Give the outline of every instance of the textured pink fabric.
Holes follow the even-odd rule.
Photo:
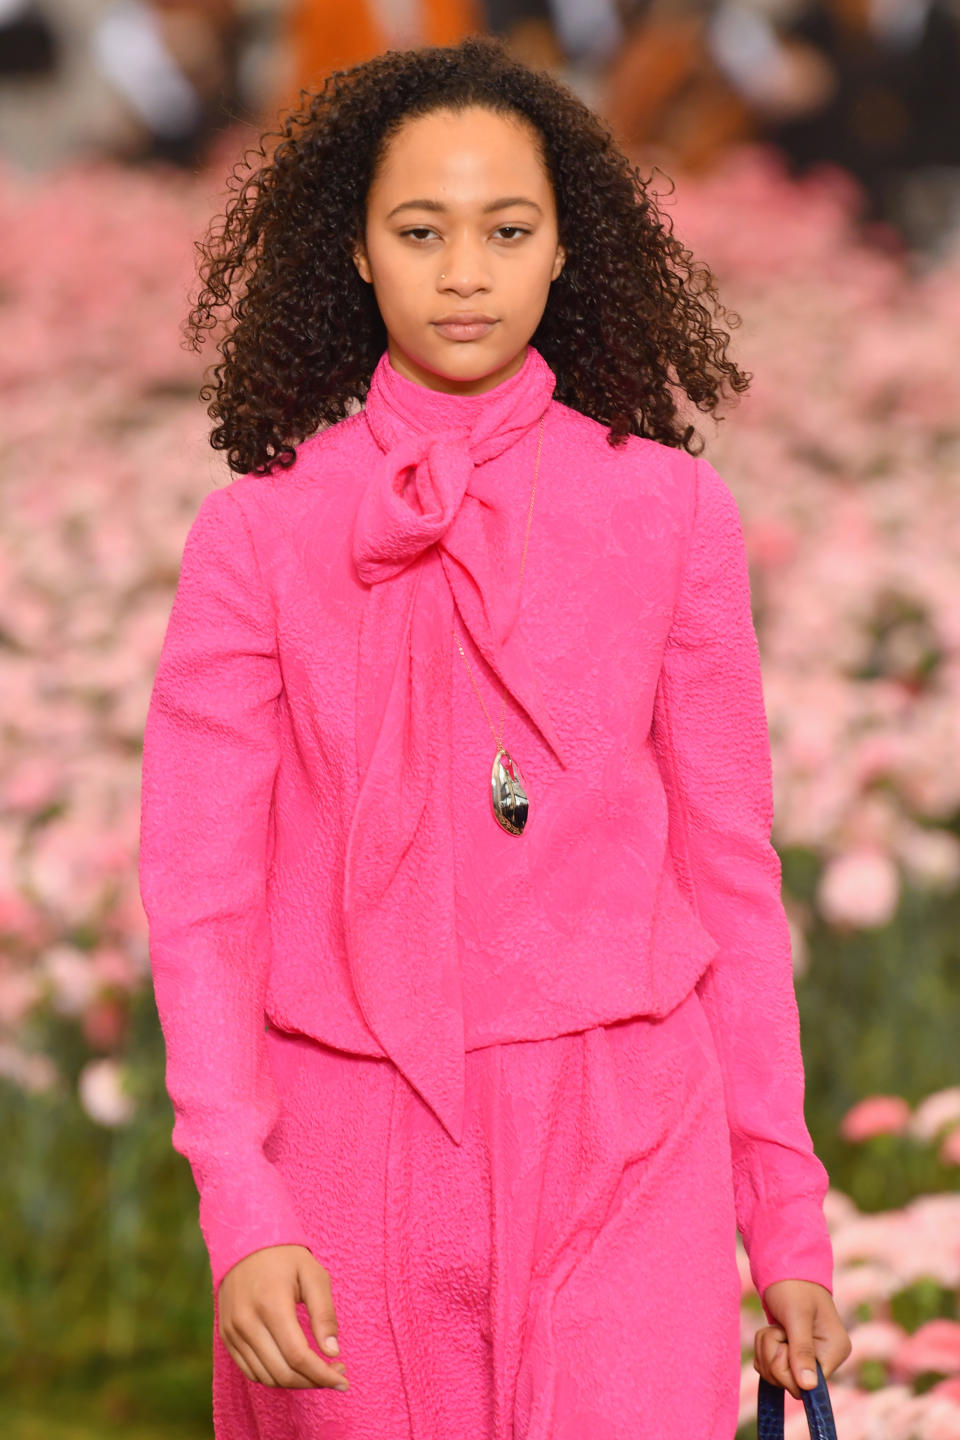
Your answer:
[[[460,1153],[466,1120],[464,1080],[475,1050],[568,1036],[631,1017],[664,1020],[695,990],[711,1030],[724,1086],[735,1210],[758,1289],[789,1276],[832,1284],[832,1250],[821,1207],[828,1180],[804,1123],[800,1037],[778,857],[770,842],[772,795],[769,743],[741,524],[734,496],[709,463],[637,436],[611,448],[603,426],[553,399],[550,369],[532,346],[521,371],[482,397],[443,395],[399,376],[383,353],[365,409],[300,445],[295,466],[270,477],[245,476],[206,496],[189,531],[144,733],[140,877],[175,1120],[173,1142],[193,1166],[214,1286],[237,1260],[266,1244],[303,1243],[325,1258],[308,1218],[323,1197],[303,1196],[270,1156],[270,1137],[294,1100],[279,1089],[267,1057],[265,1019],[347,1055],[392,1061],[434,1120],[436,1155]],[[474,677],[495,720],[507,685],[504,742],[524,771],[532,806],[523,836],[506,835],[489,808],[493,738],[450,632],[451,596]],[[516,591],[541,413],[545,419],[540,477],[519,608]],[[353,1158],[374,1187],[384,1160],[372,1143]],[[384,857],[400,859],[399,833],[430,868],[384,867]]]
[[[598,1440],[733,1440],[740,1404],[739,1280],[729,1139],[720,1066],[702,1004],[695,989],[661,1021],[642,1017],[539,1041],[490,1046],[467,1052],[465,1129],[458,1147],[389,1060],[345,1055],[305,1037],[269,1030],[266,1053],[284,1108],[267,1150],[291,1189],[313,1248],[329,1271],[350,1391],[274,1389],[248,1381],[215,1335],[213,1401],[216,1434],[224,1440]],[[310,1347],[320,1354],[302,1303],[297,1312]]]

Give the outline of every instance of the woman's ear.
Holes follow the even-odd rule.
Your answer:
[[[353,251],[353,257],[354,263],[362,279],[368,283],[371,283],[371,275],[368,258],[365,249],[362,244],[358,244]]]
[[[563,246],[558,246],[551,277],[551,280],[556,280],[560,274],[566,261],[566,252]]]

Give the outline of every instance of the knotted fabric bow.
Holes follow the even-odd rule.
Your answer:
[[[373,374],[365,406],[366,420],[382,454],[360,498],[353,537],[353,558],[359,578],[370,586],[360,627],[356,703],[359,794],[347,841],[343,913],[351,975],[359,1005],[376,1039],[458,1144],[462,1138],[465,1064],[462,998],[455,900],[451,777],[452,663],[459,659],[452,631],[466,629],[500,681],[527,713],[562,765],[567,763],[515,624],[520,604],[522,545],[534,469],[538,423],[551,402],[556,376],[538,351],[529,345],[521,369],[488,391],[474,397],[435,391],[398,373],[384,350]],[[512,447],[521,477],[495,478],[486,464]]]

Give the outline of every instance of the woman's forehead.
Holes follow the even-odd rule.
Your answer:
[[[431,208],[459,206],[488,210],[508,199],[525,199],[543,208],[543,197],[548,181],[533,129],[516,123],[512,118],[474,107],[459,114],[443,111],[413,118],[391,137],[374,182],[391,206],[416,199],[436,202]]]

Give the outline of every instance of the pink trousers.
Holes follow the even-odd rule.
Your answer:
[[[467,1124],[458,1147],[389,1060],[356,1056],[271,1027],[267,1049],[285,1109],[266,1151],[284,1175],[322,1263],[328,1270],[350,1390],[274,1388],[247,1380],[219,1339],[214,1308],[213,1403],[216,1440],[733,1440],[737,1426],[740,1369],[739,1286],[729,1138],[719,1062],[696,991],[661,1021],[636,1018],[544,1040],[495,1045],[467,1053]],[[302,1303],[297,1314],[312,1348],[320,1353]]]

